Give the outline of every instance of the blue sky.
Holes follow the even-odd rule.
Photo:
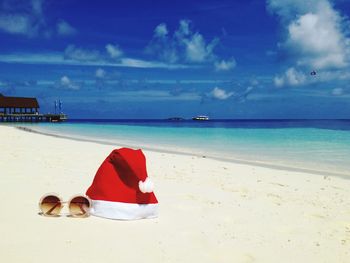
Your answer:
[[[9,96],[26,96],[38,98],[42,112],[53,112],[55,100],[60,99],[63,103],[63,110],[72,118],[165,118],[173,116],[190,117],[204,113],[212,118],[350,118],[350,22],[349,17],[350,1],[313,0],[309,1],[294,0],[198,1],[142,1],[18,0],[0,0],[0,93]],[[309,75],[314,70],[317,75]]]

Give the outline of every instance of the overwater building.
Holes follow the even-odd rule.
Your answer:
[[[39,111],[40,106],[36,98],[14,97],[8,97],[0,94],[0,121],[5,122],[39,122],[43,121],[54,122],[59,122],[67,120],[67,116],[61,112],[58,114],[40,114]]]
[[[0,114],[4,115],[11,114],[38,114],[39,105],[37,99],[35,98],[13,97],[7,97],[0,94]]]

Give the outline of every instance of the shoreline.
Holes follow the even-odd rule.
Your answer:
[[[317,170],[306,168],[290,167],[292,166],[275,164],[264,162],[259,161],[243,160],[235,158],[230,158],[218,157],[207,155],[199,155],[194,153],[181,151],[161,149],[154,148],[146,146],[141,146],[145,150],[152,151],[160,153],[175,154],[205,158],[231,163],[247,165],[273,169],[285,171],[309,173],[309,174],[325,176],[334,176],[342,178],[350,181],[350,174],[345,173],[341,173],[326,171]],[[135,145],[126,144],[122,142],[112,142],[101,140],[95,140],[91,138],[76,137],[67,135],[45,132],[22,126],[8,126],[18,129],[22,131],[29,132],[52,137],[59,138],[67,139],[76,141],[97,143],[103,145],[117,145],[121,147],[135,147]]]

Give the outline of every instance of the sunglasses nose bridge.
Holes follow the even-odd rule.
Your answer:
[[[68,201],[63,201],[58,195],[54,194],[46,194],[40,199],[39,204],[39,208],[44,216],[59,216],[60,213],[65,204],[69,204],[68,205],[69,214],[74,217],[84,217],[89,216],[89,212],[91,208],[91,202],[89,198],[82,195],[78,195],[73,197]]]

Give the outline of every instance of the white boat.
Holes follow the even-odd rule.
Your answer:
[[[204,115],[198,115],[200,116],[193,117],[192,120],[201,121],[208,121],[209,119],[209,117]]]

